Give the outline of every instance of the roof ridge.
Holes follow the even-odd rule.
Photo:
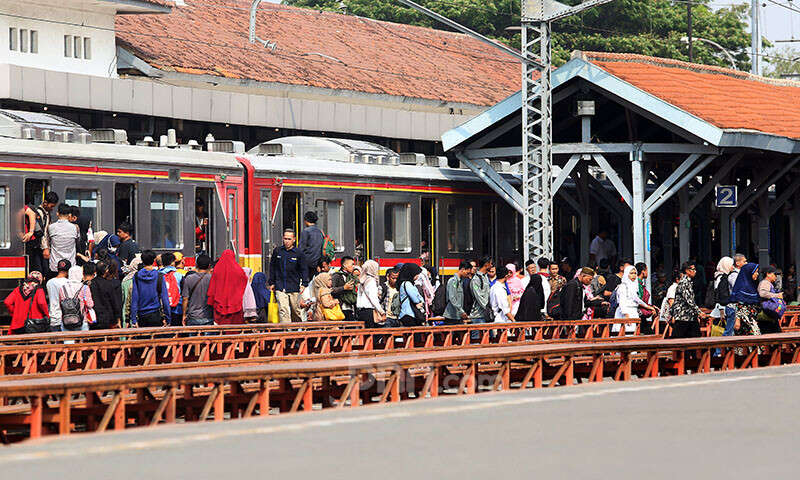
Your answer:
[[[788,79],[779,79],[757,75],[751,73],[724,67],[694,63],[679,60],[629,53],[590,52],[574,51],[572,56],[587,60],[610,61],[648,64],[670,68],[678,68],[699,73],[718,74],[746,80],[754,81],[775,86],[800,87],[800,81]]]

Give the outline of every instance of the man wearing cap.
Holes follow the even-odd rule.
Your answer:
[[[567,282],[562,289],[560,298],[561,302],[562,316],[564,320],[579,320],[583,318],[587,309],[601,306],[602,300],[598,299],[590,301],[586,300],[585,290],[585,286],[590,285],[595,275],[594,269],[586,267],[581,269],[577,277]]]
[[[59,292],[64,285],[68,282],[68,273],[73,264],[68,259],[62,259],[57,262],[56,268],[57,270],[57,276],[47,281],[46,288],[49,301],[48,309],[49,309],[51,331],[56,332],[62,331],[62,314],[59,301]]]

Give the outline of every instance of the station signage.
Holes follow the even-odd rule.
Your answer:
[[[727,208],[734,208],[738,206],[737,185],[717,185],[715,190],[716,194],[716,207]]]

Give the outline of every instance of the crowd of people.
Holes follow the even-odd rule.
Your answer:
[[[112,235],[102,231],[90,236],[83,249],[80,229],[75,224],[75,208],[61,203],[56,210],[58,219],[51,223],[49,213],[58,203],[57,195],[48,193],[40,207],[26,209],[28,227],[24,237],[32,271],[4,301],[12,317],[10,333],[20,333],[136,327],[242,324],[248,322],[361,321],[369,328],[473,323],[611,318],[640,320],[615,324],[615,329],[635,330],[638,322],[643,333],[654,331],[654,322],[670,323],[673,337],[699,337],[701,322],[710,321],[715,335],[756,335],[780,331],[779,320],[786,308],[781,277],[775,266],[758,267],[740,254],[720,259],[703,301],[699,300],[696,262],[685,262],[668,285],[661,274],[653,295],[647,288],[648,266],[625,260],[614,262],[615,272],[609,268],[617,251],[602,232],[592,243],[590,259],[592,265],[573,270],[567,259],[557,262],[544,258],[520,263],[497,264],[489,257],[461,261],[456,273],[441,284],[434,268],[413,262],[399,263],[387,269],[382,281],[379,262],[372,260],[360,261],[346,255],[335,268],[315,212],[306,212],[299,242],[295,230],[285,229],[281,244],[272,251],[267,274],[241,267],[233,250],[225,250],[217,260],[199,253],[192,268],[187,268],[180,252],[139,251],[131,225],[123,221]]]

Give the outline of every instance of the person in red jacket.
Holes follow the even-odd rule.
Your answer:
[[[4,302],[12,317],[9,334],[16,334],[25,333],[25,324],[27,318],[36,319],[47,319],[49,315],[47,302],[44,290],[41,286],[41,274],[38,272],[31,272],[30,276],[25,279],[20,286],[14,289],[6,298]],[[46,322],[49,327],[49,320]]]

